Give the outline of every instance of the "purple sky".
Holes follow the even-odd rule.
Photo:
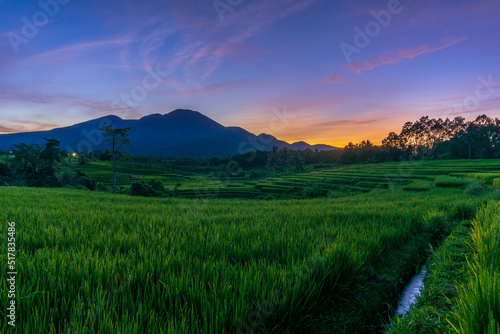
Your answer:
[[[382,1],[284,0],[119,0],[84,1],[78,0],[46,0],[36,1],[0,0],[0,133],[38,130],[68,125],[111,114],[126,118],[136,118],[153,113],[166,113],[178,108],[197,110],[226,126],[238,125],[256,134],[265,132],[290,142],[303,140],[312,144],[323,143],[341,146],[366,139],[379,143],[390,131],[398,132],[405,121],[413,121],[425,115],[445,118],[461,115],[471,120],[480,114],[500,117],[500,0],[398,0]]]

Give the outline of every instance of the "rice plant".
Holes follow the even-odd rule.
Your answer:
[[[460,297],[457,303],[457,311],[455,316],[449,322],[457,333],[467,334],[477,333],[496,334],[500,333],[500,205],[495,203],[480,211],[476,219],[473,224],[474,229],[472,235],[475,253],[474,262],[470,264],[471,277]]]
[[[347,298],[346,294],[364,279],[363,272],[387,253],[407,242],[423,231],[422,211],[444,209],[464,196],[456,190],[428,192],[423,196],[377,189],[368,194],[334,199],[294,200],[275,201],[156,199],[64,189],[2,188],[0,192],[0,222],[16,221],[18,227],[17,242],[19,322],[26,331],[37,333],[147,332],[152,333],[233,333],[246,327],[254,331],[275,328],[275,333],[308,326],[302,321],[319,310],[326,300]],[[0,285],[0,294],[6,293],[6,279]],[[6,236],[6,224],[2,224],[1,233]],[[3,242],[0,251],[6,250]]]

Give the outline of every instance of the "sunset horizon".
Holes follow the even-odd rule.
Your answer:
[[[461,333],[466,334],[499,333],[500,315],[500,0],[66,0],[0,0],[0,231],[4,255],[0,333],[53,333],[250,334]]]
[[[250,127],[246,128],[237,124],[223,124],[214,119],[215,122],[227,127],[240,127],[256,135],[263,134],[275,136],[279,139],[289,143],[305,142],[311,145],[327,145],[338,148],[344,148],[350,143],[356,144],[367,140],[376,145],[381,145],[383,140],[392,132],[399,134],[404,124],[396,125],[392,128],[388,128],[386,134],[381,131],[375,132],[375,136],[369,137],[362,134],[358,135],[357,140],[355,136],[342,142],[334,143],[318,140],[311,140],[307,138],[295,138],[292,133],[290,138],[282,134],[283,133],[282,128],[291,122],[285,115],[291,115],[285,112],[284,122],[278,117],[271,121],[268,126],[257,131],[252,131]],[[78,124],[85,123],[93,119],[89,119],[84,121],[71,124],[63,124],[51,127],[33,129],[32,130],[4,132],[0,131],[0,135],[5,134],[27,133],[36,132],[43,132],[71,126]],[[481,116],[479,114],[473,117],[463,117],[467,121],[472,121]],[[429,115],[422,115],[422,116],[412,120],[408,120],[408,122],[418,121],[421,117],[425,117]],[[111,116],[122,117],[112,114],[97,117],[100,118],[105,118]],[[124,120],[137,120],[140,118],[121,118]],[[142,115],[141,117],[149,116],[155,114],[148,114],[146,115]],[[274,120],[277,120],[279,124],[274,125]],[[178,108],[174,110],[181,110],[186,108]],[[454,117],[462,117],[461,114]],[[275,114],[279,115],[276,109]],[[339,121],[339,123],[346,122],[344,121]],[[165,114],[157,113],[156,114],[164,115]],[[193,110],[198,112],[203,113],[197,110]],[[293,115],[289,117],[293,119]],[[448,117],[451,121],[453,119]]]
[[[256,2],[195,1],[188,4],[180,1],[151,1],[141,4],[114,2],[80,4],[74,1],[49,0],[31,4],[10,2],[4,4],[4,19],[0,24],[0,47],[4,50],[0,57],[0,94],[1,112],[0,134],[44,130],[75,124],[111,114],[126,119],[137,119],[153,113],[163,114],[179,108],[196,110],[226,126],[238,126],[256,134],[266,132],[277,110],[290,116],[285,125],[270,134],[288,142],[303,141],[343,147],[348,143],[369,140],[378,145],[390,132],[398,132],[405,122],[418,120],[422,116],[446,119],[461,116],[469,120],[483,114],[494,117],[499,115],[500,97],[499,47],[494,38],[500,25],[494,18],[500,9],[500,3],[494,0],[429,3],[393,0],[371,3],[367,1],[330,3],[323,0]]]

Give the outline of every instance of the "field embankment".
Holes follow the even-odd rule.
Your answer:
[[[416,305],[404,319],[398,319],[393,325],[391,333],[456,333],[465,334],[488,333],[500,333],[500,203],[491,201],[488,206],[479,211],[473,222],[465,221],[455,229],[445,242],[433,255],[428,261],[429,270],[424,283],[424,290]]]

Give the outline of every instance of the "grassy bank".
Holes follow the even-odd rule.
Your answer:
[[[399,319],[393,323],[391,333],[459,333],[464,334],[491,333],[495,334],[500,333],[500,204],[492,202],[478,213],[473,223],[464,222],[458,226],[429,260],[427,264],[429,269],[424,282],[424,289],[415,306],[409,314],[403,319]]]
[[[424,280],[424,288],[414,307],[404,318],[395,320],[392,325],[391,333],[395,334],[404,333],[433,333],[435,332],[446,333],[450,332],[451,327],[447,320],[454,309],[454,303],[459,294],[460,288],[468,280],[467,263],[473,259],[473,252],[470,246],[472,240],[470,235],[471,227],[470,222],[463,222],[453,230],[452,234],[445,241],[432,255],[427,262],[427,274]]]
[[[481,333],[496,334],[500,333],[500,203],[491,204],[479,213],[477,218],[474,222],[472,235],[474,251],[474,261],[468,264],[468,268],[469,278],[457,301],[457,309],[455,314],[450,318],[450,322],[454,330],[458,333],[466,334]]]

